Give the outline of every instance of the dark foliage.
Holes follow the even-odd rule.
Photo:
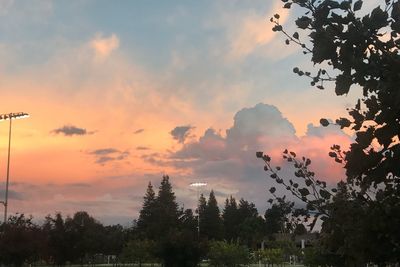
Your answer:
[[[38,226],[32,222],[32,217],[27,218],[22,214],[9,217],[7,224],[2,224],[0,231],[1,232],[0,239],[0,263],[4,263],[8,266],[14,266],[18,267],[23,265],[26,262],[31,263],[37,261],[40,257],[42,250],[43,252],[44,237]]]
[[[315,178],[315,174],[308,169],[312,161],[306,158],[299,159],[294,152],[284,151],[283,158],[295,168],[294,179],[286,179],[280,175],[280,168],[272,167],[270,157],[260,152],[256,155],[265,161],[265,169],[276,182],[283,186],[295,196],[306,203],[306,209],[295,211],[306,220],[311,220],[310,227],[314,227],[317,217],[324,220],[322,227],[323,237],[321,241],[322,250],[317,252],[325,258],[327,264],[338,266],[361,266],[368,262],[374,262],[381,265],[400,261],[400,232],[397,226],[400,222],[400,89],[400,2],[396,0],[386,0],[363,16],[359,15],[363,4],[362,0],[354,1],[282,0],[285,8],[297,7],[305,12],[295,22],[300,31],[292,34],[288,33],[279,22],[279,14],[270,19],[275,24],[272,30],[281,32],[287,37],[286,44],[294,43],[300,46],[304,54],[311,55],[311,61],[317,68],[315,73],[294,68],[294,73],[311,79],[311,85],[323,90],[328,82],[334,82],[336,95],[344,95],[358,87],[362,89],[362,95],[348,112],[350,117],[336,119],[335,124],[342,128],[348,128],[355,132],[356,139],[347,152],[338,145],[332,145],[329,155],[346,169],[346,179],[335,188],[329,189],[325,182]],[[326,127],[333,123],[326,119],[321,119],[321,125]],[[275,188],[271,188],[271,193],[275,192]]]

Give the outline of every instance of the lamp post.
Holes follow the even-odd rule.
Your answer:
[[[3,223],[6,224],[7,222],[8,199],[9,179],[10,158],[11,140],[12,120],[15,119],[21,119],[29,117],[29,113],[20,112],[16,113],[0,114],[0,121],[6,120],[10,120],[9,127],[9,133],[8,152],[7,169],[6,182],[5,199],[4,201],[0,201],[0,203],[4,205],[4,219]]]
[[[208,183],[200,182],[195,182],[190,184],[191,187],[195,187],[196,189],[197,194],[198,208],[198,223],[197,227],[198,233],[198,238],[200,238],[200,211],[199,194],[200,188],[206,186],[207,184]]]

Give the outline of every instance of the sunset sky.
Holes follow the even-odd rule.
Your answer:
[[[343,178],[343,169],[327,156],[331,144],[348,145],[352,137],[333,126],[321,128],[318,120],[323,117],[331,119],[346,115],[346,108],[352,106],[355,96],[336,97],[332,88],[322,91],[310,86],[308,81],[297,76],[291,71],[295,66],[312,68],[309,57],[303,55],[297,47],[284,45],[284,37],[272,32],[269,17],[278,12],[290,31],[296,14],[280,9],[281,0],[227,1],[52,1],[48,0],[28,1],[0,0],[0,86],[1,98],[0,113],[28,112],[31,118],[13,121],[9,211],[30,214],[39,220],[58,211],[68,216],[83,209],[103,222],[127,224],[137,217],[148,182],[158,186],[163,174],[170,175],[179,204],[192,209],[196,204],[196,194],[188,184],[201,180],[208,183],[203,193],[215,190],[220,206],[228,195],[253,201],[262,213],[267,209],[268,189],[272,184],[263,170],[263,163],[254,156],[260,150],[272,155],[276,164],[280,164],[279,153],[288,148],[313,159],[312,167],[325,181],[334,182]],[[0,129],[0,198],[4,199],[8,138],[8,121],[1,121]]]

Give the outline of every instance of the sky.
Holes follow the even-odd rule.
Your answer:
[[[284,45],[284,37],[273,32],[269,17],[278,12],[281,16],[280,21],[290,30],[294,30],[293,22],[299,13],[281,9],[281,1],[236,1],[94,1],[40,0],[29,1],[0,0],[0,86],[1,98],[0,113],[25,112],[31,114],[29,119],[13,121],[11,155],[9,212],[30,214],[39,219],[56,212],[71,215],[77,211],[85,210],[105,224],[119,223],[127,225],[138,216],[147,185],[150,181],[157,189],[163,175],[169,174],[179,204],[189,209],[196,206],[196,193],[188,184],[198,181],[209,183],[202,191],[206,195],[213,189],[222,208],[225,197],[244,198],[255,203],[261,214],[267,209],[268,189],[273,183],[263,170],[263,162],[255,157],[255,151],[263,151],[273,156],[273,163],[282,166],[280,153],[287,148],[312,159],[312,168],[320,178],[332,184],[344,178],[343,168],[327,156],[332,143],[348,146],[353,137],[334,126],[323,128],[319,126],[319,118],[335,119],[346,114],[346,108],[351,107],[357,93],[338,97],[331,86],[324,90],[318,90],[292,72],[293,67],[313,68],[309,56],[304,56],[297,47]],[[4,197],[8,141],[8,122],[3,120],[0,124],[0,178],[0,197]]]

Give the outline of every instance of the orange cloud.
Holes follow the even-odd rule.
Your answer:
[[[239,25],[234,25],[236,26],[231,37],[231,45],[229,53],[229,58],[234,59],[239,59],[247,56],[254,52],[255,50],[268,44],[272,41],[275,36],[275,33],[271,31],[271,27],[268,21],[269,17],[273,16],[273,14],[278,13],[280,14],[280,23],[284,24],[288,17],[288,13],[287,9],[282,9],[281,6],[282,6],[281,2],[277,1],[267,14],[262,15],[255,13],[248,15],[240,19]]]

